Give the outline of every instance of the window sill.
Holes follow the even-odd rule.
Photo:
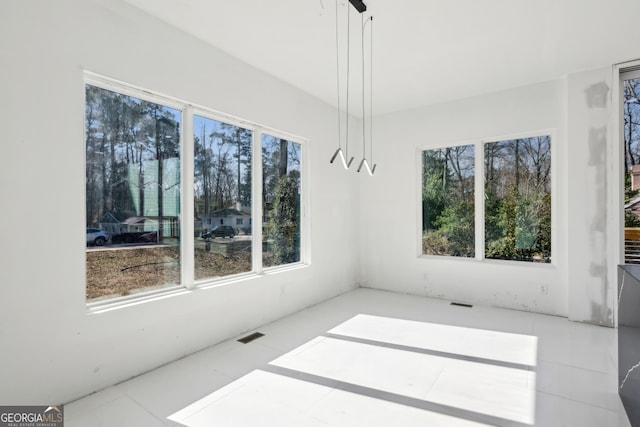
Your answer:
[[[135,293],[131,295],[98,300],[87,302],[87,308],[90,315],[109,312],[121,308],[130,307],[152,301],[155,301],[188,293],[189,290],[181,286],[173,286],[157,290]]]
[[[553,261],[550,263],[535,262],[514,260],[492,259],[485,258],[481,259],[469,257],[460,257],[441,255],[426,255],[422,254],[418,255],[418,259],[447,261],[458,262],[466,262],[493,265],[500,265],[512,267],[550,268],[557,268]]]

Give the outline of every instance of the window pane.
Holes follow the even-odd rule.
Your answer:
[[[423,214],[423,254],[430,255],[441,255],[467,257],[475,257],[474,196],[474,145],[467,145],[422,151],[423,177],[422,192]]]
[[[252,238],[250,225],[252,200],[251,185],[251,172],[252,131],[246,129],[196,115],[194,119],[194,168],[195,256],[195,280],[225,276],[252,271],[251,257]]]
[[[92,86],[86,85],[85,135],[86,139],[86,209],[87,247],[86,253],[87,281],[86,291],[87,299],[111,296],[127,295],[133,292],[180,284],[179,228],[180,202],[180,138],[181,112],[171,108]]]
[[[621,209],[624,209],[625,264],[638,264],[640,252],[640,172],[640,100],[638,96],[640,92],[640,78],[624,80],[623,106],[624,142],[624,170],[625,196]]]
[[[516,260],[547,263],[551,261],[551,165],[550,136],[536,137],[493,142],[484,144],[485,166],[485,258]]]
[[[263,181],[263,267],[283,265],[300,261],[300,244],[301,222],[300,198],[301,180],[300,165],[301,145],[293,142],[263,134],[262,143]]]

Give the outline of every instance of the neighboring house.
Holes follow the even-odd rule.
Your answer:
[[[127,226],[127,232],[147,232],[154,231],[158,230],[158,221],[155,219],[147,217],[132,216],[124,220],[123,225]],[[169,221],[171,220],[165,217],[165,221]]]
[[[116,235],[129,232],[137,231],[139,230],[131,230],[130,224],[124,223],[128,218],[133,217],[133,213],[119,212],[109,211],[103,215],[99,222],[99,226],[106,231],[112,235]]]
[[[237,230],[247,229],[251,229],[251,211],[249,208],[241,207],[239,209],[233,208],[226,208],[215,211],[208,216],[203,216],[202,221],[202,225],[204,229],[210,229],[219,225],[227,225],[231,226]]]
[[[149,160],[139,164],[129,163],[128,178],[119,183],[128,186],[133,202],[133,207],[140,215],[134,212],[120,212],[110,211],[103,215],[99,222],[101,228],[108,232],[113,236],[125,233],[136,233],[156,231],[159,229],[159,193],[162,188],[162,213],[163,235],[176,237],[180,234],[178,224],[180,203],[179,178],[179,158],[169,158],[162,161],[162,185],[158,185],[158,170],[159,164],[158,160]]]
[[[624,206],[625,211],[633,213],[639,220],[640,218],[640,196],[631,200],[627,203]]]
[[[149,232],[158,230],[158,221],[157,217],[146,217],[136,216],[129,213],[114,212],[110,211],[105,214],[101,219],[99,223],[100,227],[111,234],[112,236],[126,233]],[[165,217],[163,222],[164,224],[164,236],[172,235],[172,225],[175,219],[170,217]]]

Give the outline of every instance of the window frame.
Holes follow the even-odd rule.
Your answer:
[[[260,195],[259,204],[259,215],[252,215],[252,219],[257,217],[261,221],[251,221],[253,233],[259,228],[260,242],[254,244],[259,250],[259,261],[254,260],[254,262],[259,262],[259,270],[256,274],[265,274],[274,273],[306,265],[310,265],[310,258],[311,254],[310,245],[310,227],[309,212],[311,207],[308,187],[310,174],[309,169],[309,146],[307,140],[273,128],[262,127],[254,135],[254,158],[259,157],[260,161],[253,165],[254,169],[259,163],[259,172],[257,169],[252,179],[259,180],[259,187],[257,182],[254,187],[254,191],[259,191]],[[262,241],[263,227],[262,220],[263,216],[262,205],[263,166],[262,157],[262,148],[263,134],[273,137],[287,140],[289,142],[300,144],[300,216],[300,261],[293,263],[263,268],[262,261]]]
[[[433,260],[456,260],[460,262],[477,262],[484,263],[529,266],[536,268],[548,268],[557,266],[557,213],[557,186],[558,176],[556,168],[556,159],[558,154],[556,129],[543,129],[541,130],[512,133],[498,136],[486,137],[440,144],[430,146],[426,145],[417,147],[416,151],[417,201],[416,227],[417,231],[416,245],[418,258]],[[491,259],[485,257],[485,183],[484,152],[486,144],[510,140],[540,137],[545,136],[550,136],[551,172],[551,259],[550,263],[544,263],[516,260]],[[475,210],[474,214],[475,228],[475,257],[460,257],[448,255],[427,255],[422,252],[422,190],[422,167],[422,151],[442,149],[461,146],[474,145],[474,200]]]
[[[182,294],[193,290],[228,285],[266,274],[288,271],[310,265],[309,180],[309,164],[308,159],[309,139],[211,109],[207,107],[166,95],[115,79],[84,70],[82,87],[83,117],[86,106],[86,84],[146,101],[160,104],[180,111],[182,123],[180,136],[181,140],[180,155],[180,225],[180,284],[167,286],[160,289],[137,292],[131,295],[107,297],[97,300],[86,300],[86,271],[85,275],[85,302],[90,313],[98,313],[144,301]],[[252,232],[252,271],[220,277],[195,280],[194,217],[194,115],[208,118],[252,131],[252,218],[262,218],[262,133],[299,144],[301,151],[300,167],[301,171],[300,183],[301,199],[300,261],[288,264],[266,268],[262,267],[262,221],[249,221]],[[83,122],[83,180],[86,173],[85,125]],[[86,210],[86,188],[83,195],[83,210]],[[84,266],[86,270],[86,249]]]
[[[440,145],[432,147],[419,148],[417,152],[418,164],[418,177],[419,181],[418,190],[419,194],[418,213],[419,222],[418,227],[418,256],[431,257],[438,259],[443,258],[473,260],[478,259],[478,204],[477,195],[479,190],[477,177],[478,171],[476,164],[478,161],[478,153],[479,147],[477,139],[470,141],[459,141],[455,143]],[[422,228],[423,224],[423,213],[422,208],[423,186],[424,184],[422,180],[423,166],[422,153],[425,151],[440,150],[448,148],[460,147],[469,146],[473,147],[474,153],[474,238],[475,242],[474,250],[475,256],[470,257],[447,255],[427,255],[422,252],[423,248],[422,243],[423,232]],[[484,191],[482,186],[482,193]]]

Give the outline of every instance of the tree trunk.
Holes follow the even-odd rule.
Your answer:
[[[518,190],[519,190],[520,185],[520,157],[519,150],[520,140],[516,138],[515,143],[515,153],[514,151],[515,159],[515,185]]]
[[[288,145],[288,141],[284,140],[285,139],[280,139],[280,148],[279,157],[280,155],[279,164],[279,172],[278,176],[281,177],[287,175],[287,170],[288,150],[287,152]]]
[[[163,150],[161,138],[160,123],[158,115],[158,108],[154,106],[155,134],[156,154],[156,158],[158,162],[157,171],[157,179],[156,188],[157,192],[158,226],[158,232],[157,241],[159,244],[163,244],[164,232],[163,203]]]

